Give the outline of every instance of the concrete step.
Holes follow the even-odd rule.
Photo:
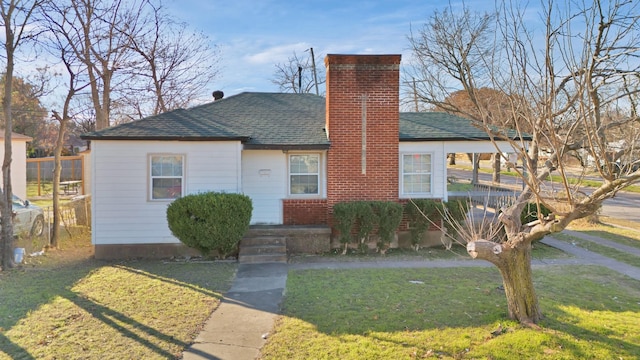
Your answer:
[[[248,255],[271,254],[286,254],[286,245],[280,244],[267,244],[263,245],[254,245],[248,246],[244,245],[240,247],[239,254],[242,255]]]
[[[262,235],[252,234],[244,237],[240,244],[238,260],[239,263],[287,263],[287,256],[286,237],[282,236],[268,235]]]
[[[252,263],[250,264],[267,263],[287,263],[287,254],[260,254],[258,255],[239,255],[238,262],[243,264],[247,264]]]
[[[268,245],[282,245],[286,247],[286,238],[282,236],[264,235],[258,235],[256,236],[245,236],[241,242],[241,246],[247,246]]]

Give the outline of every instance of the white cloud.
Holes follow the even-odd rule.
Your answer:
[[[299,42],[297,43],[274,46],[263,50],[257,53],[245,56],[245,61],[251,64],[255,64],[259,65],[268,64],[272,65],[285,62],[292,56],[294,52],[299,55],[311,47],[308,43]]]

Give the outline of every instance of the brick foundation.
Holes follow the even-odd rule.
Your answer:
[[[283,221],[284,225],[327,225],[327,199],[283,199]]]

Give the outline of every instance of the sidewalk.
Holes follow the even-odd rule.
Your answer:
[[[224,295],[224,299],[206,322],[202,331],[196,338],[194,343],[183,354],[183,360],[212,359],[227,359],[232,360],[255,359],[259,354],[259,350],[264,344],[279,312],[288,272],[287,264],[240,264],[231,289]]]
[[[257,358],[271,331],[279,314],[289,270],[308,269],[400,268],[438,268],[461,267],[485,267],[492,266],[488,261],[468,260],[422,260],[400,261],[387,260],[350,262],[346,261],[318,262],[308,262],[292,264],[240,264],[232,288],[225,294],[220,305],[206,322],[202,331],[196,338],[194,343],[183,354],[183,360],[217,359],[222,360],[251,360]],[[532,266],[537,267],[555,265],[598,265],[603,266],[640,281],[640,268],[632,266],[553,238],[548,236],[540,242],[559,249],[575,257],[568,259],[545,259],[532,261]],[[571,231],[565,230],[570,235],[627,251],[640,257],[640,251],[636,248],[631,248],[603,239]]]

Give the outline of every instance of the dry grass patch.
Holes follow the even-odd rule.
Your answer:
[[[221,294],[230,287],[236,268],[235,263],[173,262],[151,261],[104,262],[81,256],[75,257],[63,250],[53,250],[42,256],[28,259],[28,263],[20,269],[0,273],[0,291],[2,298],[0,305],[0,359],[166,359],[179,357],[184,348],[191,344],[204,322],[220,302]]]

